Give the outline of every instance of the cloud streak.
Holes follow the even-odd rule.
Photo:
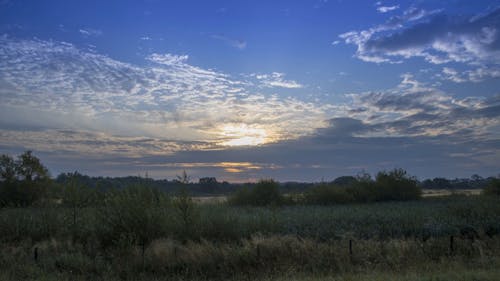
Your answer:
[[[294,89],[301,88],[305,87],[301,84],[293,80],[286,80],[285,77],[285,73],[274,72],[270,74],[251,74],[251,76],[258,80],[259,85],[262,87],[273,88],[277,87],[278,88],[283,88]]]
[[[86,37],[93,36],[100,36],[104,33],[101,30],[89,28],[83,28],[78,30],[80,34],[81,34]]]
[[[228,45],[235,48],[242,50],[246,48],[247,46],[247,42],[243,40],[235,39],[223,35],[219,35],[215,34],[216,35],[211,35],[211,38],[214,39],[219,40],[224,42]]]
[[[385,13],[399,9],[399,5],[396,5],[392,6],[381,6],[377,7],[377,11],[381,13]]]

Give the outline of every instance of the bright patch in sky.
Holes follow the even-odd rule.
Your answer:
[[[0,153],[14,154],[31,148],[54,173],[76,171],[93,175],[134,175],[146,172],[156,178],[173,177],[185,168],[192,177],[213,176],[222,179],[241,181],[270,177],[280,180],[313,180],[400,167],[420,177],[465,177],[475,174],[488,176],[500,173],[500,2],[492,0],[408,1],[375,1],[371,2],[337,1],[93,1],[0,1]]]
[[[221,130],[222,136],[228,140],[221,142],[222,145],[231,146],[253,146],[267,143],[271,139],[265,129],[257,128],[252,128],[245,124],[237,124],[235,125],[224,125]]]

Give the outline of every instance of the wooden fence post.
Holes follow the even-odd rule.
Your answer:
[[[349,242],[349,253],[351,257],[353,255],[352,244],[352,239],[350,239]]]
[[[36,247],[35,246],[33,255],[35,263],[39,262],[38,261],[38,247]]]
[[[452,234],[450,237],[449,245],[450,255],[453,255],[454,253],[454,237]]]

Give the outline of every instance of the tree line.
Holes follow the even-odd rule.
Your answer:
[[[4,154],[0,156],[0,206],[26,206],[47,203],[83,204],[88,201],[96,203],[102,202],[105,194],[109,191],[116,190],[121,190],[131,186],[144,186],[171,194],[177,194],[181,186],[192,196],[229,195],[229,203],[247,205],[279,205],[296,203],[317,204],[322,205],[344,203],[413,200],[420,198],[422,189],[445,189],[478,188],[485,189],[486,193],[493,194],[497,193],[498,178],[483,178],[475,174],[469,179],[454,179],[436,178],[419,181],[402,169],[396,169],[389,171],[381,171],[372,178],[368,173],[361,173],[356,176],[341,176],[329,182],[311,183],[289,182],[281,183],[270,180],[262,180],[256,183],[250,183],[238,184],[218,181],[215,177],[201,177],[198,182],[192,182],[187,175],[170,180],[165,179],[157,180],[147,177],[136,176],[120,177],[92,177],[75,172],[71,173],[62,173],[55,178],[51,178],[49,171],[31,151],[26,151],[15,158]]]

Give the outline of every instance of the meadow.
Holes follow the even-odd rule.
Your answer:
[[[156,198],[147,193],[118,199],[115,203],[100,207],[71,208],[58,205],[23,208],[5,208],[0,211],[0,236],[1,242],[0,278],[7,280],[84,280],[160,280],[167,277],[182,280],[229,279],[296,278],[307,280],[345,280],[331,278],[335,276],[353,280],[385,280],[385,276],[399,276],[403,280],[425,280],[415,278],[420,274],[443,276],[440,280],[455,280],[456,268],[472,276],[480,275],[489,276],[480,280],[498,280],[498,273],[500,241],[500,199],[490,197],[457,195],[406,202],[389,202],[327,206],[300,205],[276,207],[232,206],[226,203],[198,204],[188,199],[185,206],[178,198]]]

